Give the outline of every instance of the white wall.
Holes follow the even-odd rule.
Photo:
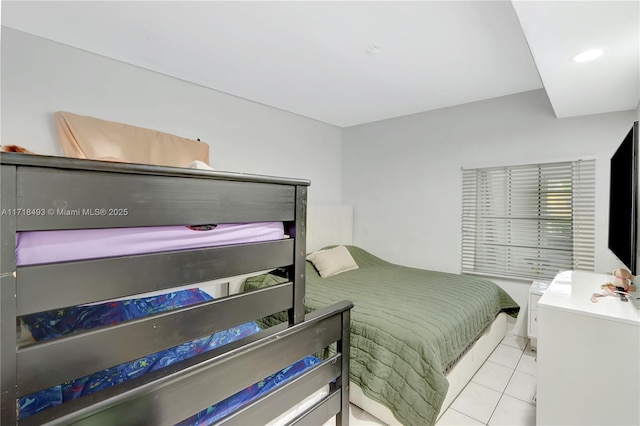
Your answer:
[[[199,138],[210,145],[211,163],[216,169],[310,179],[309,203],[339,203],[341,198],[341,132],[340,128],[235,97],[54,42],[2,27],[1,72],[1,92],[2,144],[18,144],[42,154],[62,155],[54,120],[53,113],[60,110],[151,128],[189,138]]]
[[[632,111],[562,119],[556,119],[543,89],[529,92],[347,128],[343,135],[343,201],[354,205],[354,243],[392,262],[428,269],[459,273],[461,254],[461,167],[489,166],[569,160],[584,157],[596,157],[597,167],[596,206],[596,267],[598,271],[609,271],[621,265],[607,249],[609,159],[628,131],[637,113]],[[501,285],[524,307],[529,283],[499,281]],[[522,318],[517,327],[524,335]]]

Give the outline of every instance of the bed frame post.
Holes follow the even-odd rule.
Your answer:
[[[0,403],[0,424],[7,425],[17,424],[16,402],[17,396],[17,382],[16,347],[17,335],[16,312],[16,261],[15,257],[16,211],[17,198],[16,189],[16,166],[2,165],[0,169],[0,189],[2,201],[2,214],[0,218],[0,235],[1,239],[0,258],[0,381],[1,388]]]
[[[350,309],[343,311],[341,316],[342,322],[342,329],[341,340],[336,342],[337,348],[337,352],[342,354],[341,363],[341,375],[336,379],[335,383],[330,384],[333,390],[341,387],[341,410],[336,416],[336,426],[349,426],[349,418],[350,402],[349,389],[350,385],[349,372],[350,348]]]
[[[306,253],[307,197],[307,186],[296,185],[296,207],[294,231],[292,237],[294,237],[294,251],[293,280],[294,284],[293,295],[293,309],[289,309],[289,324],[294,325],[303,321],[305,317],[305,283]]]

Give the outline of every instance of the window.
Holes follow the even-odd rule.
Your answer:
[[[462,248],[462,273],[532,279],[551,279],[561,270],[594,270],[595,199],[595,160],[581,160],[573,162],[552,163],[490,168],[468,169],[463,171]]]

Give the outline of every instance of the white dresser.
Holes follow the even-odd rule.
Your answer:
[[[600,285],[611,282],[612,276],[576,271],[558,273],[538,302],[537,405],[536,422],[541,425],[640,425],[640,310],[637,303],[619,301],[618,297],[599,297],[597,303],[591,302],[591,296],[602,291]]]

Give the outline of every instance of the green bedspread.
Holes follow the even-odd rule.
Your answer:
[[[359,385],[368,397],[388,407],[402,424],[421,426],[434,424],[448,388],[444,372],[494,319],[501,310],[515,316],[520,308],[509,295],[491,281],[481,278],[409,268],[386,262],[357,247],[349,246],[349,250],[360,268],[322,279],[311,264],[307,261],[306,304],[308,311],[343,300],[350,300],[355,303],[351,313],[351,348],[350,379]],[[283,281],[270,275],[251,278],[244,284],[247,290]]]

